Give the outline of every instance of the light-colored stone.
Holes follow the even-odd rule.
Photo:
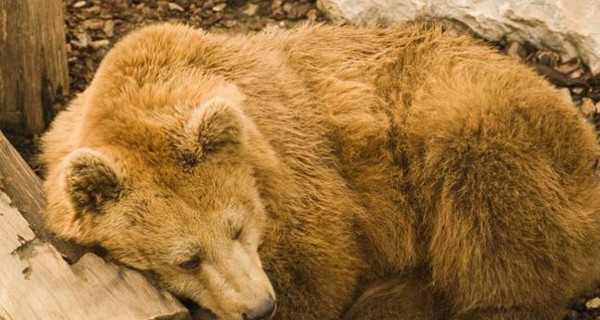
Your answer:
[[[466,26],[477,34],[489,40],[496,41],[505,38],[509,41],[529,41],[539,48],[560,53],[564,62],[578,55],[589,65],[593,73],[600,73],[600,0],[530,0],[526,1],[516,0],[394,0],[319,0],[318,5],[334,20],[348,20],[355,23],[387,24],[417,20],[436,20],[441,19],[456,24]]]
[[[588,300],[585,305],[587,309],[596,309],[600,308],[600,297],[595,297],[595,298]]]

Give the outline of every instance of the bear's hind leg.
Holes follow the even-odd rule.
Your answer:
[[[528,114],[529,109],[510,114],[482,116],[480,123],[469,128],[468,123],[454,131],[448,130],[429,143],[423,172],[421,189],[432,195],[425,201],[431,206],[424,215],[429,238],[428,260],[431,266],[433,289],[447,299],[454,319],[545,319],[561,319],[569,300],[582,289],[585,277],[592,283],[593,260],[598,258],[598,249],[590,247],[598,240],[600,231],[598,193],[598,184],[594,177],[595,142],[590,130],[583,127],[583,122],[569,114],[560,114],[550,106],[541,114]]]

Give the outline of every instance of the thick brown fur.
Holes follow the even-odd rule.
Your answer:
[[[415,270],[414,272],[388,279],[383,279],[369,285],[353,303],[349,310],[345,312],[343,320],[401,320],[424,319],[437,319],[439,315],[443,315],[448,313],[447,307],[443,304],[445,300],[442,298],[436,298],[428,277],[424,277],[419,271]]]
[[[226,320],[239,319],[251,304],[249,297],[273,295],[266,278],[228,285],[228,280],[241,277],[239,261],[264,269],[279,302],[276,319],[339,319],[365,289],[345,319],[560,319],[569,300],[600,274],[600,190],[595,171],[599,152],[593,130],[555,89],[524,66],[467,37],[449,37],[438,28],[418,25],[385,28],[320,26],[304,27],[289,31],[242,36],[214,35],[182,26],[161,25],[146,28],[128,36],[107,55],[89,88],[61,113],[43,140],[43,160],[47,166],[48,224],[57,234],[87,244],[101,244],[118,260],[133,267],[154,272],[168,289],[196,300]],[[197,275],[184,274],[176,265],[195,253],[203,259]],[[230,245],[227,226],[242,225],[241,245]],[[209,271],[218,270],[225,280],[217,286]],[[229,262],[226,252],[238,252],[242,260]],[[253,258],[260,243],[260,262]]]

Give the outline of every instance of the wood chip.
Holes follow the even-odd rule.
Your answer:
[[[86,5],[86,1],[79,1],[73,4],[73,8],[81,8],[85,6]]]
[[[514,41],[509,43],[507,47],[506,52],[511,57],[520,59],[526,56],[526,51],[520,43]]]
[[[564,74],[569,74],[577,70],[581,67],[581,62],[577,59],[571,59],[565,63],[555,67],[556,70]]]
[[[248,16],[252,16],[256,14],[257,10],[259,7],[257,4],[249,3],[246,8],[245,10],[244,8],[243,14],[247,15]]]
[[[83,49],[87,47],[91,41],[91,37],[86,33],[80,33],[78,34],[77,35],[77,40],[71,40],[70,42],[74,47]]]
[[[104,20],[96,19],[89,19],[82,22],[82,24],[83,28],[93,30],[98,30],[104,28],[105,22]]]
[[[560,61],[560,56],[557,54],[553,52],[539,51],[536,55],[535,57],[538,62],[548,66],[551,67],[555,68],[558,64]]]
[[[216,12],[220,12],[224,10],[226,8],[227,4],[226,3],[222,3],[217,5],[213,7],[212,6],[212,10]]]
[[[307,13],[306,17],[307,17],[309,21],[313,22],[317,20],[318,16],[317,10],[313,9],[310,9]]]
[[[570,73],[569,72],[569,77],[572,79],[576,79],[582,77],[583,75],[583,71],[579,69],[574,71]]]
[[[176,3],[169,2],[168,4],[168,8],[173,11],[178,11],[182,12],[184,11],[183,7],[182,7]]]
[[[104,26],[103,31],[107,37],[113,37],[114,35],[114,28],[115,24],[114,20],[107,20]]]
[[[577,88],[575,87],[581,88],[585,88],[589,87],[588,83],[584,79],[574,78],[565,75],[555,70],[555,69],[542,64],[535,64],[534,66],[537,72],[546,77],[550,81],[557,86],[562,87]]]
[[[102,8],[96,5],[93,6],[88,8],[86,8],[82,10],[86,13],[85,14],[93,16],[96,15],[100,14],[102,12]]]
[[[91,47],[95,49],[101,48],[103,47],[107,47],[110,43],[110,41],[106,39],[101,39],[103,40],[92,41],[90,44]]]

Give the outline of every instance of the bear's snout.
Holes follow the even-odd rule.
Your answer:
[[[207,296],[199,296],[195,299],[198,303],[211,310],[222,320],[259,320],[270,319],[275,312],[277,303],[275,292],[268,276],[263,268],[257,251],[243,247],[240,243],[234,243],[229,250],[222,250],[212,262],[205,262],[201,268],[201,278],[205,281],[202,285],[206,290]]]
[[[265,320],[269,319],[274,315],[276,310],[277,304],[276,300],[272,298],[267,299],[261,302],[255,307],[242,314],[243,320]]]

